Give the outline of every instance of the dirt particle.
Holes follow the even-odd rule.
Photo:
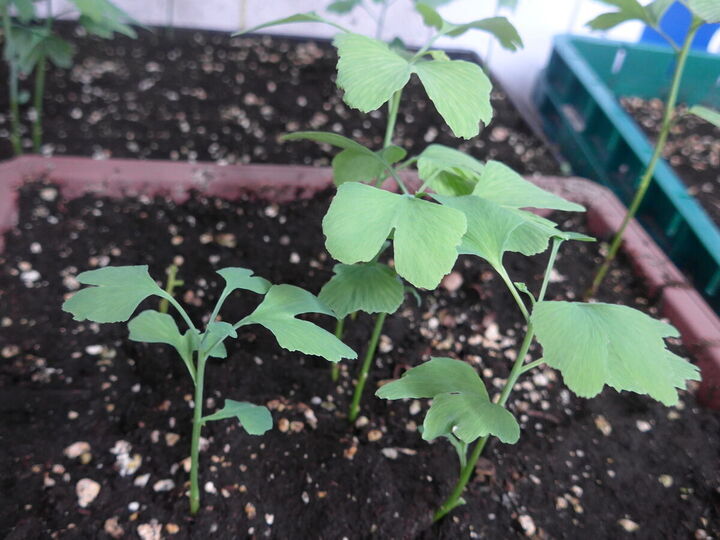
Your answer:
[[[594,419],[595,425],[599,431],[605,436],[609,436],[612,432],[612,426],[603,415],[599,415]]]
[[[631,519],[623,518],[618,521],[618,524],[626,531],[631,533],[635,532],[640,529],[640,525],[632,520]]]
[[[244,508],[247,518],[251,520],[255,518],[257,513],[254,504],[250,502],[247,502]]]
[[[441,287],[450,292],[454,292],[458,290],[463,284],[464,280],[461,273],[454,271],[444,277],[441,282]]]
[[[157,520],[153,519],[148,523],[138,525],[137,532],[138,536],[143,540],[162,540],[162,526]]]
[[[524,514],[519,516],[518,517],[518,522],[523,530],[526,536],[531,536],[535,535],[537,531],[536,526],[533,519],[528,515]]]
[[[154,492],[165,492],[170,491],[175,488],[175,482],[171,479],[163,479],[154,483],[153,488]]]
[[[107,519],[104,524],[104,529],[105,533],[115,539],[121,538],[125,533],[124,529],[118,523],[119,519],[117,515],[112,517]]]
[[[91,449],[91,445],[85,441],[78,441],[68,446],[63,450],[63,454],[70,459],[76,459],[83,455],[83,454],[90,453]]]
[[[80,507],[85,508],[93,502],[100,492],[101,488],[100,483],[88,478],[83,478],[78,481],[76,485],[76,494],[78,498],[78,503]]]
[[[668,488],[672,486],[674,482],[674,480],[672,476],[665,474],[659,476],[658,481],[666,488]]]
[[[277,424],[278,430],[284,433],[288,431],[290,426],[290,423],[288,419],[283,417],[278,420]]]
[[[636,422],[636,426],[639,431],[644,433],[649,431],[652,429],[652,425],[648,422],[643,420],[637,420]]]
[[[375,429],[368,432],[367,437],[368,441],[373,442],[375,442],[381,439],[383,435],[381,431],[377,429]]]
[[[173,523],[169,523],[165,525],[165,529],[168,534],[173,535],[177,534],[180,530],[180,528],[177,524]]]

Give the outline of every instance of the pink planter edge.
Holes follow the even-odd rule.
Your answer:
[[[111,196],[164,194],[181,203],[193,188],[209,196],[219,196],[231,200],[246,195],[282,203],[298,198],[306,198],[332,185],[332,170],[326,167],[275,165],[218,165],[210,163],[193,163],[153,160],[146,161],[123,159],[95,160],[89,158],[24,156],[0,163],[0,234],[17,224],[17,188],[26,180],[42,177],[62,186],[64,196],[71,199],[89,191]],[[638,274],[646,281],[648,295],[661,300],[662,312],[680,331],[684,344],[697,360],[703,374],[703,380],[698,391],[698,400],[706,406],[720,410],[720,319],[681,273],[637,222],[632,222],[627,231],[623,247]],[[605,238],[618,229],[627,209],[607,188],[581,178],[549,177],[534,177],[529,179],[541,187],[587,207],[591,233]],[[5,248],[0,237],[0,251]]]

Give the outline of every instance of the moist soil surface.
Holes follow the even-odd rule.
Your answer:
[[[681,106],[678,111],[676,122],[672,128],[663,155],[687,187],[687,192],[695,197],[716,224],[720,225],[720,128],[694,115],[688,113],[687,107]],[[635,97],[621,99],[621,103],[628,113],[632,115],[639,125],[654,144],[659,134],[665,103],[659,99],[646,100]]]
[[[270,406],[276,427],[262,437],[247,436],[234,421],[214,422],[205,427],[206,446],[201,455],[202,508],[195,518],[188,517],[186,459],[189,454],[192,385],[181,361],[169,347],[128,342],[126,325],[75,322],[59,306],[79,286],[73,277],[80,271],[107,265],[148,264],[156,279],[175,261],[186,284],[175,291],[197,323],[208,316],[221,285],[215,270],[228,266],[245,266],[276,283],[293,283],[317,293],[331,275],[333,262],[324,249],[320,222],[332,193],[280,206],[259,200],[226,201],[195,195],[181,206],[161,198],[115,200],[86,196],[68,202],[56,187],[36,182],[21,189],[19,226],[6,234],[7,249],[0,257],[0,392],[0,479],[0,535],[10,539],[143,537],[192,538],[507,538],[534,535],[538,538],[703,538],[720,535],[719,421],[717,414],[698,408],[693,395],[682,391],[679,406],[667,408],[645,397],[606,390],[594,400],[580,399],[563,387],[559,373],[543,367],[522,378],[509,403],[522,425],[522,437],[515,447],[492,441],[465,496],[467,503],[438,525],[431,524],[431,514],[453,487],[458,469],[456,454],[447,442],[424,443],[418,432],[428,401],[385,402],[372,396],[378,384],[433,356],[458,357],[477,367],[492,394],[500,391],[524,328],[513,301],[491,269],[476,259],[462,257],[443,288],[421,294],[421,306],[411,296],[387,322],[363,402],[363,417],[353,426],[344,417],[358,361],[343,362],[339,384],[332,383],[328,361],[279,350],[271,333],[251,326],[228,345],[228,359],[211,361],[206,374],[206,410],[211,411],[229,397]],[[564,245],[547,295],[565,300],[585,288],[599,257],[599,244]],[[646,298],[624,259],[610,273],[602,299],[657,313],[658,305]],[[506,257],[511,277],[537,291],[547,255],[526,259]],[[370,334],[372,319],[362,316],[347,325],[346,342],[361,354]],[[235,295],[222,311],[225,320],[236,321],[252,309],[258,300],[251,293]],[[78,505],[77,486],[86,484],[97,481],[101,491],[84,509]],[[583,217],[554,214],[565,229],[586,230]],[[319,316],[314,320],[332,330],[332,320]],[[140,309],[157,305],[147,300]]]
[[[386,124],[386,107],[367,115],[345,105],[335,83],[336,50],[326,41],[273,38],[267,36],[231,37],[229,33],[175,29],[171,35],[166,29],[139,30],[139,40],[118,36],[112,41],[80,36],[74,23],[56,23],[58,32],[75,44],[77,51],[72,69],[49,68],[44,104],[44,154],[210,161],[225,163],[328,164],[337,150],[309,142],[281,143],[280,134],[302,130],[335,131],[374,148],[381,148]],[[545,145],[532,133],[498,85],[491,98],[496,117],[480,136],[468,142],[453,137],[416,79],[404,93],[394,140],[414,156],[432,142],[458,147],[483,160],[498,159],[522,173],[560,174],[560,168]],[[12,156],[7,134],[9,122],[7,115],[0,117],[0,160]],[[6,92],[0,93],[0,112],[9,110]],[[32,148],[27,131],[23,140],[27,151]],[[30,125],[27,107],[23,113],[26,130]],[[6,80],[5,63],[0,68],[0,80]],[[26,80],[22,88],[32,90],[32,80]]]

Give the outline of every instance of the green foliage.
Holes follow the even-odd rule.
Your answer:
[[[307,354],[321,356],[332,362],[337,362],[344,358],[356,358],[356,353],[331,334],[313,323],[295,318],[296,315],[307,313],[318,313],[334,316],[333,312],[309,292],[291,285],[275,285],[270,288],[263,301],[252,313],[236,324],[236,328],[252,324],[260,324],[272,332],[275,336],[280,346],[291,351],[299,351]]]
[[[333,257],[345,264],[370,261],[374,258],[393,230],[395,267],[398,274],[417,287],[432,289],[436,287],[444,275],[450,272],[457,257],[456,248],[466,230],[466,221],[463,213],[412,196],[396,194],[362,184],[354,182],[341,185],[323,221],[323,228],[326,238],[326,247]]]
[[[516,29],[505,17],[496,16],[460,24],[447,22],[426,0],[416,3],[416,9],[423,18],[425,24],[437,30],[440,36],[458,37],[470,30],[477,30],[487,32],[497,39],[503,48],[513,51],[522,48],[523,42]]]
[[[703,20],[707,23],[716,23],[720,22],[720,3],[716,0],[685,0],[686,4],[694,14]]]
[[[484,168],[483,164],[471,156],[452,148],[436,144],[427,147],[418,157],[418,175],[421,180],[426,181],[431,188],[441,195],[450,195],[455,196],[471,194]]]
[[[260,406],[246,402],[241,402],[228,399],[226,400],[223,408],[210,415],[206,416],[202,418],[202,423],[230,418],[237,418],[239,422],[248,434],[253,435],[262,435],[272,428],[272,417],[270,411],[264,406]]]
[[[597,0],[601,2],[617,8],[618,10],[600,15],[586,24],[593,30],[607,30],[627,21],[637,20],[657,29],[663,16],[674,0],[655,0],[644,6],[637,0]]]
[[[166,298],[166,294],[149,275],[147,266],[133,266],[108,267],[81,273],[76,277],[80,284],[93,286],[80,290],[63,304],[62,309],[72,314],[76,321],[89,320],[100,323],[122,322],[128,320],[140,303],[146,298],[153,295]]]
[[[341,15],[347,14],[362,4],[362,0],[337,0],[333,2],[326,8],[328,12],[330,12]]]
[[[678,337],[678,332],[668,324],[655,320],[643,313],[625,306],[597,303],[588,304],[556,301],[536,304],[531,319],[544,352],[544,361],[549,365],[560,370],[568,387],[581,397],[594,397],[607,384],[619,391],[626,390],[649,395],[667,405],[674,405],[677,401],[677,388],[685,388],[685,380],[699,380],[698,368],[667,350],[664,337]]]
[[[323,23],[334,27],[344,32],[348,32],[348,30],[334,22],[324,18],[318,15],[314,12],[307,12],[271,21],[233,34],[235,36],[256,32],[262,29],[274,26],[278,26],[286,24],[308,22]]]
[[[429,361],[405,372],[401,378],[382,386],[375,395],[383,399],[431,398],[433,401],[423,424],[423,439],[430,441],[438,437],[452,435],[466,443],[470,443],[481,437],[491,434],[497,436],[501,441],[512,444],[519,439],[519,426],[512,414],[503,407],[490,401],[483,382],[472,367],[464,362],[448,358],[434,358]]]
[[[493,118],[490,100],[491,83],[478,65],[460,60],[436,59],[428,60],[421,58],[408,59],[399,54],[384,42],[357,34],[347,33],[336,36],[334,43],[339,50],[337,85],[345,91],[344,99],[347,104],[364,112],[375,110],[390,100],[393,95],[407,84],[412,73],[416,73],[438,111],[456,135],[460,137],[470,138],[478,134],[480,121],[486,124]]]
[[[320,300],[331,308],[339,319],[357,311],[363,311],[367,313],[394,313],[402,303],[404,296],[404,287],[394,270],[384,264],[377,262],[371,262],[351,265],[337,264],[334,268],[334,276],[323,287],[319,295]]]
[[[695,115],[716,126],[716,127],[720,127],[720,111],[715,110],[707,107],[697,105],[690,108],[689,112]]]

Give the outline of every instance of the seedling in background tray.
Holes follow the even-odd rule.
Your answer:
[[[0,15],[2,19],[4,47],[3,56],[9,67],[8,83],[11,125],[10,138],[14,153],[19,156],[22,152],[20,106],[31,99],[29,92],[20,92],[20,77],[30,75],[34,70],[33,123],[32,129],[33,151],[39,154],[42,141],[42,117],[46,67],[48,60],[57,67],[67,69],[72,67],[73,45],[53,32],[53,0],[0,0]],[[70,0],[75,9],[63,12],[63,16],[73,13],[78,14],[78,22],[88,33],[110,39],[116,32],[135,38],[135,31],[128,25],[135,22],[130,16],[108,0]],[[44,19],[39,19],[36,12],[36,4],[44,4],[46,11]]]
[[[452,148],[432,144],[414,158],[392,143],[403,88],[415,73],[433,103],[454,134],[467,139],[478,135],[480,124],[491,120],[490,82],[477,64],[449,59],[444,52],[430,48],[440,36],[457,36],[471,29],[489,30],[506,48],[515,49],[521,42],[516,30],[501,16],[458,25],[447,22],[427,2],[415,4],[425,23],[437,32],[417,53],[348,31],[312,13],[297,15],[255,28],[291,22],[326,22],[341,30],[333,42],[339,50],[337,85],[345,91],[344,100],[349,105],[367,113],[388,103],[388,119],[383,148],[374,150],[335,133],[303,132],[286,135],[285,140],[309,139],[341,148],[332,163],[337,193],[322,223],[328,252],[343,264],[335,269],[340,276],[361,264],[375,264],[387,241],[391,241],[395,273],[417,288],[434,289],[453,267],[459,254],[482,257],[497,271],[515,300],[528,329],[501,392],[493,400],[473,367],[459,359],[435,358],[407,371],[401,378],[382,386],[376,394],[383,399],[428,398],[434,400],[424,421],[423,439],[447,438],[459,455],[460,475],[454,490],[434,514],[437,521],[463,502],[461,496],[490,437],[496,436],[505,443],[516,443],[520,435],[519,423],[505,405],[519,376],[543,364],[560,370],[568,387],[582,397],[594,397],[606,386],[646,394],[669,405],[677,401],[677,390],[689,379],[699,380],[698,368],[666,350],[664,338],[678,335],[675,329],[636,310],[622,306],[545,300],[547,288],[560,245],[566,240],[593,241],[589,237],[559,230],[556,224],[524,209],[531,208],[583,212],[583,207],[540,189],[500,162],[483,162]],[[531,257],[551,249],[543,282],[536,298],[524,283],[515,283],[502,262],[505,252],[516,252]],[[372,297],[385,295],[386,307],[374,311],[384,313],[396,305],[399,289],[394,283],[383,293],[374,290]],[[339,316],[363,307],[352,298],[331,300]],[[415,165],[421,184],[416,190],[404,182],[399,172]],[[535,336],[544,349],[544,355],[533,361],[528,355]],[[379,189],[389,176],[396,182],[401,194]]]
[[[673,2],[666,0],[655,0],[644,6],[636,0],[598,0],[613,6],[619,10],[600,15],[588,23],[589,28],[596,30],[607,30],[627,21],[638,20],[653,28],[672,46],[676,54],[676,62],[670,90],[666,100],[662,123],[652,156],[640,180],[636,191],[627,213],[620,227],[613,238],[606,256],[595,276],[592,285],[586,293],[587,298],[593,297],[597,292],[618,252],[625,230],[639,209],[652,180],[657,164],[661,158],[674,121],[675,111],[686,62],[694,39],[701,26],[707,23],[720,23],[720,0],[680,0],[691,11],[692,19],[684,41],[680,46],[664,33],[660,25],[662,18]],[[711,110],[701,107],[690,111],[713,123],[718,124],[718,112],[713,116]]]
[[[332,312],[309,292],[291,285],[274,285],[244,268],[227,268],[217,271],[226,283],[203,332],[197,329],[182,306],[150,277],[147,266],[122,266],[103,268],[82,273],[76,277],[80,283],[91,286],[79,291],[63,304],[62,308],[79,321],[88,320],[100,323],[123,322],[129,319],[142,301],[151,296],[158,296],[168,301],[177,311],[187,326],[187,330],[181,334],[172,315],[146,309],[128,322],[130,340],[151,343],[164,343],[174,347],[185,364],[195,387],[193,424],[191,445],[190,508],[192,515],[199,511],[200,495],[198,479],[199,444],[202,427],[208,422],[236,418],[249,435],[261,435],[272,427],[272,416],[266,407],[250,403],[226,399],[224,407],[203,417],[203,399],[205,366],[210,358],[224,358],[228,355],[224,343],[228,337],[237,338],[236,329],[257,323],[273,333],[279,345],[285,349],[323,357],[332,362],[337,362],[344,358],[356,358],[355,352],[322,328],[308,321],[297,319],[296,315],[307,313],[319,313],[333,316]],[[217,320],[221,307],[230,294],[237,290],[247,290],[265,297],[253,312],[234,324]]]

